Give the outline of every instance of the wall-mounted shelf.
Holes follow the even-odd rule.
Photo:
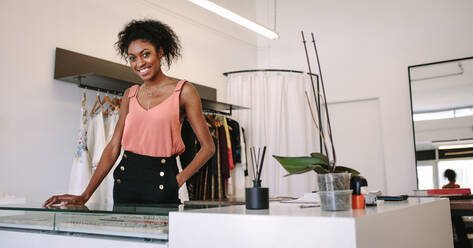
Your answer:
[[[202,106],[204,110],[210,110],[210,112],[214,112],[220,114],[228,115],[232,115],[232,110],[237,110],[248,109],[250,108],[246,107],[235,105],[214,101],[203,99],[202,100]]]
[[[76,84],[80,87],[100,91],[121,94],[128,88],[135,84],[142,84],[143,82],[129,67],[124,65],[67,50],[60,48],[56,48],[55,65],[54,79],[56,79]],[[231,115],[232,110],[241,109],[249,109],[245,107],[233,105],[216,101],[216,89],[202,85],[192,83],[198,92],[202,99],[203,109],[208,111],[222,114]]]

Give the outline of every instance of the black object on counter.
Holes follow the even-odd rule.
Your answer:
[[[353,191],[352,196],[352,209],[364,209],[366,204],[365,200],[364,195],[361,194],[361,187],[363,186],[367,186],[367,181],[364,177],[358,176],[353,176],[350,181],[350,187]]]
[[[269,188],[253,187],[251,188],[246,188],[245,196],[246,200],[246,208],[249,209],[268,209],[269,207]]]
[[[253,174],[254,177],[253,182],[253,188],[246,188],[245,195],[246,209],[269,209],[269,188],[261,188],[261,178],[262,168],[264,163],[264,159],[266,150],[266,145],[263,149],[262,155],[260,154],[261,150],[258,147],[258,155],[256,155],[256,151],[254,147],[250,147],[251,158],[252,156]]]
[[[395,196],[377,196],[377,200],[392,201],[403,201],[408,199],[408,195],[397,195]]]
[[[353,191],[352,195],[361,195],[361,187],[366,186],[368,186],[367,180],[364,177],[360,176],[353,176],[350,181],[350,189],[354,190]]]

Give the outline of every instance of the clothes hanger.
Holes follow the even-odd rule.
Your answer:
[[[119,106],[118,106],[114,103],[113,102],[109,97],[108,94],[103,98],[102,105],[106,103],[108,103],[111,110],[119,108]]]
[[[221,116],[215,116],[213,123],[213,126],[218,127],[216,128],[223,126],[223,122],[221,121],[219,117]]]
[[[81,102],[81,106],[84,107],[85,107],[85,103],[87,96],[86,98],[86,93],[84,89],[83,94],[82,101]]]
[[[119,97],[114,97],[112,100],[112,101],[116,106],[116,110],[120,111],[118,110],[120,110],[121,102],[122,99]]]
[[[113,107],[114,108],[116,107],[115,103],[114,105],[108,95],[108,91],[107,90],[105,97],[104,96],[101,102],[102,108],[102,110],[105,118],[107,118],[108,117],[111,111],[113,111]],[[108,108],[105,108],[105,111],[104,108],[106,103],[108,103]]]
[[[110,114],[111,108],[112,107],[109,103],[107,108],[105,108],[105,104],[109,102],[105,100],[107,99],[105,98],[109,98],[108,95],[108,91],[105,96],[102,98],[101,105],[103,106],[102,109],[103,116],[104,118],[108,118],[109,114]]]
[[[100,92],[98,89],[97,96],[96,100],[93,106],[91,111],[90,116],[92,116],[97,112],[100,107],[102,107],[103,110],[103,106],[102,101],[99,94]]]

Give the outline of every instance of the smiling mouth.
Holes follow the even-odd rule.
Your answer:
[[[145,68],[138,70],[140,73],[145,73],[149,71],[150,69],[150,67],[146,67],[148,68]]]

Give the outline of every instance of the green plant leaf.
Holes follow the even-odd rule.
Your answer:
[[[329,173],[329,170],[324,169],[321,165],[309,165],[305,168],[302,168],[301,170],[291,173],[285,175],[282,177],[292,176],[290,175],[300,174],[308,172],[312,170],[316,172],[316,173],[323,174]]]
[[[318,165],[313,169],[317,174],[326,174],[330,172],[330,170],[323,167],[324,166]],[[327,167],[328,169],[328,166]]]
[[[320,165],[320,167],[324,166],[328,166],[327,162],[320,158],[308,157],[282,157],[274,155],[273,156],[282,166],[289,174],[298,174],[310,171],[315,169],[314,165]]]
[[[314,153],[309,154],[312,156],[310,157],[319,158],[327,162],[328,164],[328,160],[327,156],[326,156],[323,154],[314,152]]]
[[[346,172],[352,173],[351,174],[351,176],[357,176],[361,173],[360,172],[354,169],[348,167],[340,166],[336,166],[335,169],[335,173]]]
[[[320,165],[308,165],[307,167],[303,168],[302,168],[299,170],[295,171],[291,173],[289,173],[283,176],[284,177],[291,176],[289,175],[302,174],[308,172],[315,169],[315,167],[320,167]]]
[[[315,153],[315,152],[310,154],[311,156],[312,157],[321,159],[327,163],[325,164],[321,164],[322,167],[326,170],[330,170],[330,169],[327,156],[324,156],[326,155],[319,153]]]

